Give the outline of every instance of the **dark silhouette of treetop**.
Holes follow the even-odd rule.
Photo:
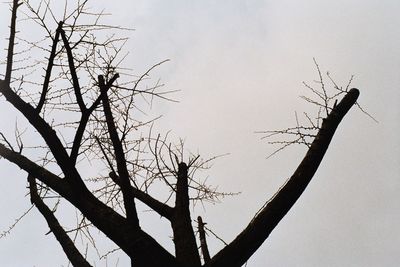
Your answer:
[[[210,185],[198,172],[209,167],[214,158],[205,159],[196,154],[185,152],[183,139],[175,145],[169,139],[168,133],[155,133],[153,125],[159,118],[146,116],[145,109],[159,100],[174,101],[171,94],[160,81],[151,79],[150,72],[168,60],[162,61],[149,67],[143,74],[135,75],[124,64],[126,38],[122,37],[130,29],[102,23],[105,13],[97,13],[87,7],[87,1],[77,1],[72,8],[69,1],[61,11],[53,7],[49,1],[40,1],[34,5],[30,1],[14,0],[11,5],[10,33],[8,38],[7,57],[4,62],[5,72],[0,75],[0,95],[23,117],[36,137],[31,140],[24,140],[24,132],[16,128],[14,139],[1,132],[0,156],[22,169],[26,174],[31,202],[42,215],[73,266],[92,266],[83,249],[76,243],[78,234],[86,237],[87,243],[96,249],[96,241],[91,232],[98,230],[110,240],[131,259],[132,266],[177,267],[205,266],[210,267],[243,266],[263,243],[305,190],[317,170],[340,123],[352,106],[358,103],[359,90],[350,87],[351,79],[347,86],[341,87],[336,84],[329,73],[325,77],[315,62],[320,79],[316,86],[304,83],[312,95],[301,97],[317,107],[317,116],[304,113],[303,122],[296,116],[297,125],[282,130],[261,132],[269,142],[279,146],[273,154],[293,144],[306,145],[307,152],[293,174],[274,196],[265,204],[243,230],[214,255],[208,250],[207,235],[212,233],[207,227],[207,219],[192,214],[194,204],[204,202],[217,202],[222,198],[237,194],[218,191],[218,187]],[[146,231],[137,206],[144,206],[170,223],[174,250],[172,254]],[[64,226],[61,210],[63,205],[71,205],[77,210],[77,222],[73,230]],[[36,27],[42,31],[42,36],[30,36],[29,27]]]

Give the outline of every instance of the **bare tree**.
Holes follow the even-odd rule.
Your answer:
[[[33,7],[29,1],[13,0],[11,7],[11,19],[5,72],[0,81],[0,91],[3,97],[22,114],[42,139],[41,143],[26,147],[22,141],[22,133],[17,128],[14,143],[1,132],[0,155],[18,166],[27,173],[31,201],[41,213],[73,266],[90,266],[85,256],[75,245],[76,234],[94,227],[103,233],[131,258],[132,266],[177,267],[211,266],[215,267],[242,266],[261,245],[301,195],[314,175],[340,122],[357,100],[359,93],[358,89],[341,88],[328,76],[333,85],[334,93],[329,95],[318,66],[320,78],[318,90],[306,84],[316,98],[304,97],[307,101],[320,107],[316,120],[305,114],[309,126],[298,122],[296,126],[279,131],[264,132],[267,138],[289,136],[282,140],[269,141],[281,145],[278,151],[292,144],[305,144],[309,149],[295,172],[272,198],[266,203],[238,236],[212,257],[208,251],[205,233],[207,229],[201,217],[197,219],[200,240],[196,242],[196,234],[189,206],[197,201],[214,201],[231,193],[220,192],[196,176],[196,171],[207,167],[211,159],[205,160],[196,155],[191,155],[185,160],[183,142],[173,146],[168,140],[168,135],[153,134],[151,130],[153,119],[147,119],[141,114],[140,102],[150,102],[155,98],[171,100],[159,80],[149,86],[149,72],[163,62],[158,63],[139,76],[130,75],[128,69],[122,67],[124,39],[103,32],[129,30],[124,28],[105,25],[100,22],[104,14],[91,12],[86,6],[87,1],[79,1],[71,12],[66,5],[60,20],[47,1],[40,1],[38,6]],[[171,254],[152,237],[142,229],[136,205],[139,200],[171,223],[175,253]],[[66,230],[56,217],[55,212],[61,200],[69,201],[81,214],[76,230]],[[40,40],[25,39],[17,30],[17,13],[24,17],[20,23],[38,24],[47,36]],[[103,166],[101,173],[94,177],[88,177],[81,169],[89,162]],[[150,189],[161,186],[166,187],[165,195],[153,196]],[[39,51],[43,58],[32,59],[33,50]],[[42,70],[38,66],[44,67],[41,80],[37,81],[37,73]],[[18,48],[17,43],[26,49]]]

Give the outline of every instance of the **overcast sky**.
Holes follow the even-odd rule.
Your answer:
[[[400,142],[398,136],[400,129],[400,30],[400,1],[345,0],[259,1],[168,1],[154,0],[122,1],[92,1],[93,8],[105,9],[113,14],[108,20],[115,24],[135,28],[126,49],[130,51],[127,64],[139,72],[164,59],[172,59],[157,70],[153,75],[162,79],[168,89],[180,91],[173,96],[179,103],[160,103],[153,107],[152,113],[164,115],[157,128],[174,131],[172,136],[185,138],[188,148],[206,157],[227,153],[231,154],[216,161],[213,167],[208,173],[210,182],[223,190],[243,193],[238,196],[226,199],[220,204],[196,208],[193,217],[201,214],[212,230],[228,241],[232,240],[247,224],[254,214],[293,172],[305,153],[304,148],[290,148],[274,157],[265,159],[275,149],[265,143],[254,131],[278,129],[295,125],[294,111],[310,110],[310,106],[297,96],[307,93],[301,82],[319,79],[313,61],[315,57],[323,71],[329,71],[339,84],[345,85],[351,75],[355,75],[353,86],[361,89],[359,103],[380,122],[375,122],[355,108],[344,118],[314,179],[296,204],[248,263],[247,267],[281,266],[398,266],[400,259]],[[7,236],[0,240],[0,265],[5,266],[30,266],[45,267],[65,265],[67,261],[53,235],[45,235],[48,230],[43,218],[34,210]],[[0,171],[3,185],[0,191],[0,232],[6,230],[29,206],[25,180],[26,176],[4,160],[0,160]],[[0,5],[0,44],[5,48],[5,39],[8,35],[8,10],[5,4]],[[11,108],[2,101],[0,129],[14,127],[15,117]],[[166,245],[169,233],[159,229],[157,219],[146,227],[154,236],[161,235]],[[213,254],[223,246],[210,236],[209,241]],[[127,266],[126,258],[121,257],[119,266]],[[115,258],[108,266],[116,266]],[[5,59],[5,52],[1,51],[1,58]],[[96,266],[106,266],[103,261]]]

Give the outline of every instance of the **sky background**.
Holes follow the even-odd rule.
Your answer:
[[[217,160],[207,174],[211,183],[226,191],[243,192],[238,196],[224,199],[220,204],[195,207],[193,217],[201,215],[210,228],[229,242],[244,228],[257,211],[290,176],[305,154],[305,148],[290,148],[269,159],[265,159],[274,149],[254,131],[279,129],[295,125],[294,112],[311,111],[312,107],[297,96],[309,93],[302,85],[302,81],[311,82],[319,78],[312,58],[317,60],[323,72],[329,71],[338,84],[346,85],[351,75],[355,75],[353,86],[361,89],[359,103],[380,122],[376,123],[356,108],[352,109],[341,124],[319,169],[310,185],[292,209],[248,262],[247,267],[281,266],[399,266],[400,256],[400,143],[398,136],[400,129],[400,30],[400,1],[349,0],[345,1],[306,0],[298,1],[174,1],[148,0],[111,2],[102,0],[90,2],[94,9],[103,9],[113,14],[107,20],[114,24],[134,28],[129,34],[131,38],[126,48],[130,52],[126,64],[139,73],[161,60],[171,59],[153,73],[153,77],[160,77],[168,89],[180,91],[173,96],[179,103],[156,102],[150,114],[164,114],[157,126],[157,130],[172,130],[172,138],[185,137],[187,148],[206,157],[228,153],[229,155]],[[52,235],[45,235],[48,230],[44,219],[33,209],[10,234],[0,239],[0,262],[2,266],[66,266],[65,256]],[[25,183],[26,175],[4,160],[0,160],[0,169],[2,184],[0,191],[0,232],[6,230],[30,205]],[[169,244],[167,227],[158,225],[158,218],[143,214],[147,229],[164,244]],[[16,112],[2,101],[0,130],[14,128]],[[5,39],[8,35],[8,10],[5,4],[0,4],[0,26],[1,47],[6,47]],[[223,245],[209,235],[210,254],[215,254]],[[121,255],[118,266],[127,266],[126,258]],[[111,258],[107,266],[115,266],[118,260]],[[96,266],[106,266],[106,262],[98,262]],[[6,54],[2,49],[0,56],[3,60]]]

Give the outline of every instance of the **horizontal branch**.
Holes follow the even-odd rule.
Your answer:
[[[198,230],[200,242],[200,247],[202,252],[203,258],[205,264],[209,263],[211,259],[207,244],[206,235],[204,227],[206,223],[204,223],[201,216],[198,216],[197,220],[198,226]]]
[[[0,156],[15,164],[23,170],[33,175],[52,189],[62,195],[68,195],[70,189],[63,179],[56,175],[43,168],[19,153],[12,150],[6,147],[2,144],[0,144]]]

